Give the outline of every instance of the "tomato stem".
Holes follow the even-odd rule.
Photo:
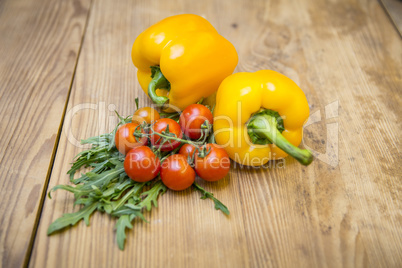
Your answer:
[[[145,128],[150,130],[150,132],[148,133],[142,133],[141,131],[135,130],[133,134],[134,137],[139,138],[145,137],[149,137],[153,135],[158,135],[162,140],[163,138],[162,143],[168,142],[172,140],[177,141],[181,143],[190,144],[196,147],[196,148],[204,144],[206,142],[204,141],[193,141],[185,139],[179,138],[175,135],[174,136],[168,135],[154,131],[151,126],[148,126],[140,125],[136,128]],[[162,146],[158,147],[161,148]]]
[[[204,143],[200,142],[194,142],[190,140],[182,139],[175,136],[169,136],[161,133],[155,132],[153,133],[165,139],[167,140],[164,142],[171,140],[178,141],[182,143],[185,143],[190,144],[196,146],[202,145]],[[150,134],[145,134],[148,135]]]

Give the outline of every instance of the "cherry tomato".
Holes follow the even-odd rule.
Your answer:
[[[195,146],[191,144],[185,144],[180,148],[179,153],[179,154],[184,155],[186,158],[191,157],[194,155],[194,151],[196,150]]]
[[[160,175],[162,181],[168,188],[172,190],[179,191],[186,189],[192,185],[195,180],[196,173],[192,167],[188,164],[185,156],[179,154],[175,154],[168,157],[162,164]]]
[[[138,138],[133,135],[136,130],[143,132],[141,133],[145,133],[144,129],[138,130],[140,129],[138,124],[134,123],[127,123],[118,128],[116,132],[115,139],[115,144],[120,153],[125,154],[131,149],[136,148],[134,147],[142,146],[147,144],[147,139],[146,137]]]
[[[160,117],[159,112],[154,109],[150,107],[144,107],[139,109],[134,113],[133,117],[133,121],[139,120],[138,119],[138,117],[142,118],[149,124],[161,118]]]
[[[213,122],[213,116],[210,110],[206,106],[199,104],[192,104],[185,108],[180,117],[179,122],[182,129],[185,135],[191,139],[200,139],[202,131],[206,131],[201,128],[202,124],[207,120],[211,125]]]
[[[132,123],[135,123],[141,125],[144,123],[147,123],[145,119],[139,116],[135,115],[133,115],[132,119]]]
[[[215,144],[206,144],[207,151],[210,150],[209,154],[202,158],[196,153],[195,160],[195,169],[198,175],[203,179],[209,181],[216,181],[221,179],[225,177],[229,171],[230,167],[230,160],[228,155],[224,149],[219,146]]]
[[[141,146],[130,150],[127,154],[124,163],[124,168],[127,175],[133,180],[137,182],[146,182],[151,180],[157,176],[160,171],[161,167],[159,158],[155,155],[149,147],[145,146]]]
[[[171,119],[167,118],[163,118],[156,121],[155,123],[152,127],[153,131],[159,133],[165,132],[168,125],[169,127],[169,135],[182,139],[182,134],[181,129],[178,123],[175,121]],[[156,147],[157,148],[161,147],[161,151],[170,151],[176,148],[180,145],[180,141],[178,141],[170,140],[170,143],[166,142],[161,145],[163,138],[156,134],[152,134],[150,138],[152,145]]]

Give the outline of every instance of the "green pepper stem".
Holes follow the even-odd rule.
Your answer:
[[[261,113],[253,117],[250,121],[247,126],[249,132],[252,131],[256,135],[263,139],[267,139],[268,140],[277,146],[282,150],[288,154],[293,157],[299,162],[304,165],[309,165],[313,160],[313,155],[309,150],[305,149],[301,149],[295,146],[288,141],[281,133],[277,128],[277,119],[273,116]]]
[[[155,68],[155,71],[153,75],[153,79],[151,81],[148,86],[148,94],[149,96],[156,105],[160,107],[164,105],[169,99],[166,97],[162,96],[158,96],[156,93],[156,89],[161,88],[170,88],[170,84],[168,80],[165,78],[160,69],[161,68]]]

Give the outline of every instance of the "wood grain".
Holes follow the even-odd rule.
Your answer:
[[[66,1],[60,2],[43,0],[33,1],[0,1],[0,120],[0,180],[2,201],[0,205],[1,224],[0,233],[0,267],[19,267],[23,264],[26,253],[35,232],[43,189],[46,185],[46,179],[63,113],[79,49],[88,8],[88,1]]]
[[[402,1],[396,0],[381,0],[381,2],[384,8],[385,9],[394,25],[397,29],[401,37],[402,37]]]
[[[79,109],[74,117],[66,117],[49,186],[68,182],[67,172],[71,159],[81,150],[73,141],[102,133],[115,123],[112,110],[116,108],[121,114],[128,115],[134,111],[134,98],[139,96],[141,105],[151,104],[137,83],[130,57],[131,46],[135,38],[142,30],[166,16],[181,13],[194,13],[203,15],[237,47],[240,62],[236,71],[255,71],[261,69],[274,69],[287,75],[296,81],[305,92],[311,107],[312,117],[321,119],[305,128],[304,144],[314,150],[318,158],[310,167],[302,167],[292,159],[286,159],[284,167],[275,161],[270,169],[256,169],[234,166],[226,179],[214,184],[202,183],[230,208],[231,216],[227,217],[214,210],[211,202],[200,200],[198,194],[189,190],[179,193],[168,192],[159,199],[159,208],[145,215],[151,223],[136,222],[133,230],[129,232],[125,252],[118,251],[113,230],[116,221],[98,213],[91,218],[91,227],[87,228],[83,223],[51,237],[45,236],[49,224],[64,213],[75,211],[72,194],[56,191],[53,200],[46,199],[30,262],[30,267],[123,267],[128,266],[145,267],[397,267],[402,265],[401,164],[401,125],[402,47],[400,38],[377,1],[339,1],[335,3],[323,1],[174,1],[118,1],[94,0],[71,94],[68,110]]]

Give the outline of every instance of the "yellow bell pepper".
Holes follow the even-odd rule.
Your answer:
[[[214,115],[214,131],[216,142],[225,148],[231,159],[243,165],[256,166],[263,165],[272,159],[279,159],[291,155],[304,165],[310,164],[314,158],[309,150],[302,150],[297,147],[302,141],[303,125],[309,117],[309,107],[304,93],[291,79],[277,72],[270,70],[262,70],[254,73],[237,73],[229,76],[222,82],[218,90]]]
[[[140,34],[136,39],[132,48],[132,59],[134,64],[138,69],[137,75],[140,85],[150,98],[158,105],[166,108],[168,104],[181,110],[185,109],[189,105],[209,96],[215,92],[224,78],[233,73],[238,61],[237,53],[233,45],[218,33],[214,27],[205,19],[199,16],[191,14],[184,14],[166,18],[150,27]]]

